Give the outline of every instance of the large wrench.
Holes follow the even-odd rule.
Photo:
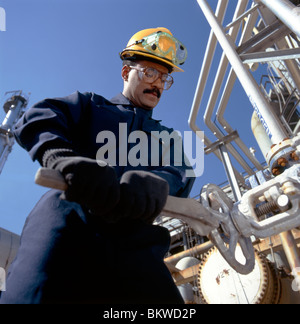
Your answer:
[[[175,218],[179,218],[194,228],[197,233],[202,236],[208,236],[210,232],[214,229],[219,227],[219,223],[213,215],[205,208],[194,199],[178,198],[179,197],[168,196],[167,201],[162,212],[164,216]],[[58,171],[52,169],[44,168],[40,168],[37,172],[35,178],[35,183],[42,186],[63,191],[67,190],[68,186],[62,174]]]
[[[167,201],[163,209],[162,215],[173,218],[181,219],[197,232],[200,236],[208,236],[220,251],[223,256],[232,268],[238,272],[244,274],[252,273],[254,266],[254,250],[250,241],[242,239],[240,235],[237,231],[229,215],[228,205],[224,204],[228,207],[223,209],[224,213],[220,213],[212,209],[206,201],[206,206],[193,199],[168,196]],[[64,178],[60,172],[52,169],[40,168],[37,172],[35,178],[35,183],[42,186],[64,191],[67,190],[67,185]],[[242,250],[246,259],[246,264],[244,265],[238,262],[235,257],[235,250],[238,241],[241,245]],[[228,234],[231,239],[229,244],[229,248],[225,247],[224,242],[219,235],[218,228],[219,230],[221,224],[226,229]]]

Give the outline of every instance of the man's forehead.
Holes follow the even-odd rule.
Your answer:
[[[138,61],[138,64],[142,67],[149,67],[154,68],[162,73],[164,73],[168,74],[168,69],[164,66],[158,63],[153,62],[145,60],[141,61]]]

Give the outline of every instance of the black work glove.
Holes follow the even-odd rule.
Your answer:
[[[77,156],[71,156],[63,157],[64,153],[56,152],[54,150],[44,155],[43,162],[44,166],[60,171],[64,177],[69,188],[61,195],[61,198],[69,201],[76,202],[89,209],[91,214],[102,216],[111,211],[117,204],[120,198],[120,187],[115,170],[105,162],[93,160],[93,159]]]
[[[116,208],[119,215],[122,219],[139,219],[150,225],[161,212],[166,202],[169,192],[169,186],[167,181],[152,173],[144,171],[128,171],[121,177],[120,184],[120,193],[121,191],[120,201]]]

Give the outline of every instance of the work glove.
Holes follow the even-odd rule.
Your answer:
[[[120,181],[120,200],[117,206],[117,214],[123,219],[138,219],[143,221],[148,224],[152,224],[155,219],[161,212],[166,202],[169,192],[169,186],[167,181],[152,173],[143,171],[128,171],[123,174]]]
[[[68,185],[68,189],[60,195],[62,199],[78,203],[87,208],[91,214],[102,216],[105,215],[115,208],[120,198],[120,187],[115,170],[105,162],[101,161],[97,161],[92,159],[78,156],[72,156],[73,153],[61,151],[53,150],[44,155],[43,162],[43,166],[60,171],[64,177],[66,182]],[[70,154],[71,156],[62,156]]]

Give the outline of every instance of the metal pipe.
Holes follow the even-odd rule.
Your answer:
[[[229,155],[227,149],[225,145],[220,145],[219,148],[220,153],[222,157],[222,159],[226,174],[234,196],[236,202],[240,200],[241,200],[242,196],[241,192],[237,179],[236,179],[234,174],[233,169]]]
[[[6,113],[4,120],[0,126],[0,173],[1,173],[8,156],[14,143],[14,138],[12,132],[14,126],[23,113],[25,108],[27,104],[27,100],[21,95],[21,91],[17,92],[14,92],[14,94],[4,105],[4,109]]]
[[[285,61],[284,64],[285,64],[288,71],[289,71],[290,77],[292,79],[293,83],[294,84],[296,88],[298,93],[298,98],[300,94],[300,76],[299,67],[296,61],[294,60],[288,60],[290,61]],[[298,50],[300,50],[299,48]]]
[[[280,122],[262,93],[253,76],[243,64],[235,49],[235,44],[227,36],[220,23],[216,18],[211,8],[205,0],[197,0],[199,5],[203,12],[224,51],[237,75],[255,110],[258,114],[264,125],[266,130],[272,141],[272,143],[276,144],[282,141],[286,135]]]
[[[217,44],[217,40],[212,30],[209,37],[208,43],[204,57],[202,67],[199,78],[193,101],[189,118],[188,123],[191,129],[196,133],[202,130],[196,125],[196,121],[199,111],[203,96],[204,91],[207,83],[209,72],[211,68],[213,59]],[[219,0],[216,11],[216,15],[218,20],[223,21],[224,19],[229,0]],[[238,171],[234,168],[236,176],[240,183],[244,183],[244,179]],[[208,137],[204,135],[204,146],[210,146],[212,143]],[[213,152],[218,158],[221,162],[221,156],[218,151]]]
[[[231,68],[220,102],[217,112],[217,120],[222,126],[226,131],[228,133],[232,133],[233,129],[228,122],[224,119],[224,114],[229,101],[230,96],[237,78],[235,73],[233,69]],[[241,35],[240,45],[247,41],[251,36],[256,22],[258,17],[258,12],[256,9],[247,20],[246,26],[244,28],[242,36]],[[263,170],[263,167],[256,158],[252,155],[249,150],[239,137],[235,141],[240,148],[245,152],[247,151],[251,154],[246,154],[246,155],[258,170]],[[269,138],[266,133],[259,119],[258,121],[263,129],[263,135],[267,137],[269,143],[271,143],[268,150],[269,150],[272,144]],[[258,9],[257,5],[252,8]],[[253,113],[257,116],[255,112]]]
[[[300,254],[294,237],[291,231],[287,231],[289,232],[284,232],[280,234],[280,238],[282,243],[283,248],[290,266],[297,283],[299,291],[300,293]]]
[[[233,129],[228,122],[224,119],[224,114],[229,101],[230,96],[237,78],[235,73],[233,69],[231,68],[221,99],[219,105],[216,116],[217,116],[217,120],[221,125],[226,132],[229,133],[233,132]],[[263,169],[260,163],[251,153],[248,148],[240,138],[237,138],[235,141],[236,143],[248,158],[259,171]],[[242,36],[241,43],[245,40],[250,38],[254,26],[257,20],[258,14],[256,10],[247,21],[244,31]],[[257,6],[254,7],[257,9]]]
[[[202,130],[196,125],[196,121],[199,111],[208,77],[211,67],[213,59],[213,53],[215,52],[217,44],[217,40],[213,32],[211,31],[208,42],[208,46],[207,46],[205,55],[203,61],[203,63],[198,82],[195,94],[193,101],[188,123],[191,129],[196,133]],[[229,0],[219,0],[216,11],[216,15],[220,21],[223,21],[228,3]],[[213,143],[206,137],[208,136],[204,135],[204,145],[207,146],[211,145]],[[219,152],[215,151],[215,153],[221,161],[221,157]]]
[[[211,249],[214,245],[211,241],[209,241],[199,245],[198,245],[190,249],[171,256],[166,258],[164,261],[167,265],[174,265],[182,259],[182,258],[190,256],[195,256],[206,253],[207,251]]]
[[[265,63],[273,61],[283,61],[300,59],[300,52],[298,48],[297,49],[277,50],[264,52],[245,54],[241,54],[241,58],[242,60],[245,64],[260,63]]]
[[[271,149],[272,143],[266,133],[264,128],[259,119],[255,111],[252,116],[251,123],[251,128],[253,133],[256,140],[265,159],[266,161],[267,159],[267,155]]]
[[[300,7],[295,6],[293,3],[288,0],[258,0],[262,3],[271,11],[292,31],[300,38]]]
[[[293,132],[295,136],[296,135],[299,133],[300,129],[300,120],[299,120]]]
[[[204,92],[208,78],[212,63],[217,44],[217,40],[212,30],[209,37],[208,43],[204,57],[202,67],[199,78],[191,110],[189,118],[189,125],[193,131],[197,131],[200,129],[196,125],[196,120],[198,115]],[[228,4],[228,0],[219,0],[216,12],[217,19],[223,22]]]
[[[299,95],[300,93],[300,77],[299,68],[295,60],[290,60],[283,63],[288,71],[288,78],[289,78],[288,82],[292,82],[293,86],[295,86],[298,90]],[[267,26],[272,24],[278,20],[279,19],[275,16],[273,12],[268,9],[270,8],[262,7],[259,10],[260,12],[265,25]],[[279,39],[275,41],[275,44],[277,49],[283,49],[290,48],[290,47],[286,39]],[[273,1],[269,1],[270,4],[273,5]],[[289,88],[289,86],[286,87]]]
[[[227,57],[223,54],[220,62],[219,67],[217,74],[209,100],[206,111],[205,110],[204,119],[205,123],[218,139],[221,139],[224,135],[220,132],[218,128],[212,121],[212,116],[217,100],[219,91],[224,78],[225,73],[229,63]],[[233,156],[249,175],[254,174],[253,170],[247,163],[244,159],[234,147],[231,143],[227,147],[229,151]],[[234,19],[240,15],[246,8],[248,0],[240,0],[238,4],[237,8],[235,12]],[[239,30],[239,26],[234,26],[230,31],[230,36],[234,39],[236,39]]]
[[[212,30],[209,37],[208,43],[203,61],[202,67],[199,78],[189,118],[188,122],[190,127],[194,132],[201,131],[199,127],[196,124],[196,120],[198,115],[204,92],[207,82],[213,59],[217,44],[217,40]],[[219,0],[216,11],[216,16],[219,21],[223,21],[225,16],[226,11],[228,4],[228,0]],[[235,174],[240,183],[244,183],[244,179],[238,171],[234,168]],[[213,143],[206,137],[208,136],[204,135],[204,142],[205,146],[209,146]],[[218,158],[221,162],[221,156],[219,152],[215,151],[214,153]]]
[[[7,145],[2,152],[0,156],[0,174],[1,174],[8,157],[12,150],[12,147],[14,143],[14,141],[12,138],[11,141],[8,137],[8,140],[10,140]]]
[[[225,31],[229,30],[232,27],[238,23],[239,23],[243,20],[249,15],[256,11],[260,6],[259,4],[255,4],[254,6],[253,4],[253,7],[244,13],[239,17],[231,23],[230,24],[226,26]]]
[[[225,109],[228,103],[230,96],[232,90],[236,80],[236,76],[233,70],[231,70],[228,80],[224,89],[224,90],[217,112],[217,120],[223,128],[228,134],[234,131],[234,130],[229,123],[225,120],[224,115]],[[253,164],[257,169],[258,170],[262,170],[263,168],[258,160],[251,153],[249,149],[245,144],[240,138],[236,138],[235,142],[240,148],[247,157]]]

